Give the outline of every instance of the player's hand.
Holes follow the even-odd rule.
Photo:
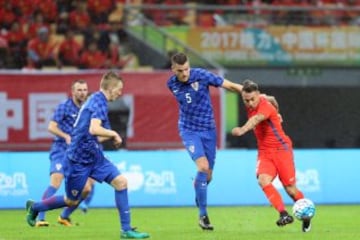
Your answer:
[[[116,134],[113,139],[113,143],[116,148],[120,148],[120,147],[122,143],[122,139],[116,132]]]
[[[66,135],[65,140],[65,141],[68,146],[71,142],[71,136],[70,135]]]
[[[232,129],[232,135],[235,136],[243,136],[241,135],[245,134],[245,132],[243,128],[241,127],[236,127]]]

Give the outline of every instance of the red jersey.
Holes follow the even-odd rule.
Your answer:
[[[83,52],[80,59],[80,63],[87,69],[99,69],[104,67],[104,62],[106,61],[106,57],[102,52],[98,50],[94,52],[92,52],[87,50]]]
[[[79,58],[79,54],[82,48],[81,47],[75,39],[65,39],[60,45],[58,50],[58,54],[61,55],[62,55],[63,58],[69,62],[77,63]]]
[[[275,107],[268,101],[267,101],[265,97],[260,97],[260,101],[257,107],[253,109],[247,107],[246,110],[249,118],[257,114],[261,114],[266,118],[255,127],[254,132],[257,140],[258,150],[278,148],[287,149],[292,146],[291,140],[285,133],[282,127],[280,117]]]
[[[69,20],[70,26],[76,29],[77,30],[83,30],[88,28],[91,22],[90,16],[89,16],[88,12],[80,12],[75,10],[69,13]]]

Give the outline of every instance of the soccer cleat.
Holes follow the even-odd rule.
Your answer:
[[[209,219],[208,216],[205,215],[205,216],[200,217],[199,222],[199,226],[204,230],[213,230],[214,228],[211,224]]]
[[[70,218],[63,218],[60,216],[59,215],[57,222],[62,225],[65,226],[71,227],[72,225]]]
[[[294,221],[293,217],[288,214],[288,212],[284,211],[280,213],[280,217],[277,221],[276,224],[280,227],[284,226],[288,224],[290,224]]]
[[[133,228],[130,230],[122,232],[120,237],[123,239],[140,239],[149,238],[150,236],[149,234],[144,232],[140,232],[133,230]]]
[[[34,227],[36,224],[36,220],[38,213],[39,212],[34,211],[32,208],[32,207],[34,203],[34,201],[30,200],[29,199],[26,203],[26,209],[27,213],[26,218],[28,224],[32,227]]]
[[[309,232],[311,229],[311,220],[309,219],[304,219],[302,222],[302,231],[305,232]]]
[[[38,227],[48,227],[50,225],[49,222],[48,222],[44,220],[40,220],[36,222],[35,226]]]

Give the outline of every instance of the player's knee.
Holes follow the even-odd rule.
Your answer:
[[[87,197],[91,191],[91,187],[89,188],[84,188],[82,192],[82,194],[81,194],[83,199]]]
[[[78,200],[71,200],[67,198],[65,200],[66,205],[70,207],[76,206],[80,203],[79,202]]]
[[[289,195],[292,197],[293,197],[295,196],[297,192],[297,188],[293,185],[288,185],[290,186],[284,186],[285,190],[288,194]]]
[[[210,171],[209,164],[209,163],[206,157],[201,157],[199,158],[195,161],[197,166],[198,171],[203,172],[209,173],[208,172]]]
[[[111,184],[115,189],[119,191],[127,188],[128,182],[126,178],[122,175],[120,175],[116,177],[111,183]]]
[[[264,187],[272,182],[272,178],[270,176],[262,174],[261,174],[257,177],[258,183],[261,187]]]

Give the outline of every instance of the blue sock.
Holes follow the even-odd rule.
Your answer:
[[[93,184],[92,188],[87,197],[84,199],[84,203],[88,206],[90,203],[94,195],[95,188],[95,184]]]
[[[118,210],[120,217],[121,227],[123,231],[127,231],[132,229],[131,228],[130,221],[131,221],[130,210],[128,202],[128,194],[127,189],[123,189],[125,190],[115,191],[115,198],[116,206]]]
[[[56,193],[57,190],[58,189],[52,186],[48,186],[48,187],[45,191],[42,197],[42,200],[44,200],[52,196]],[[38,219],[41,220],[45,220],[45,212],[40,212],[38,216]]]
[[[195,192],[199,207],[199,215],[202,216],[207,215],[207,173],[203,172],[198,172],[196,177],[194,187],[195,185]]]
[[[78,205],[77,206],[65,207],[62,212],[60,216],[62,217],[60,218],[66,218],[67,220],[72,213],[74,211],[77,209]]]
[[[35,202],[32,207],[33,210],[37,212],[45,211],[59,208],[67,206],[64,200],[64,196],[62,195],[58,195],[46,199],[39,202]]]

